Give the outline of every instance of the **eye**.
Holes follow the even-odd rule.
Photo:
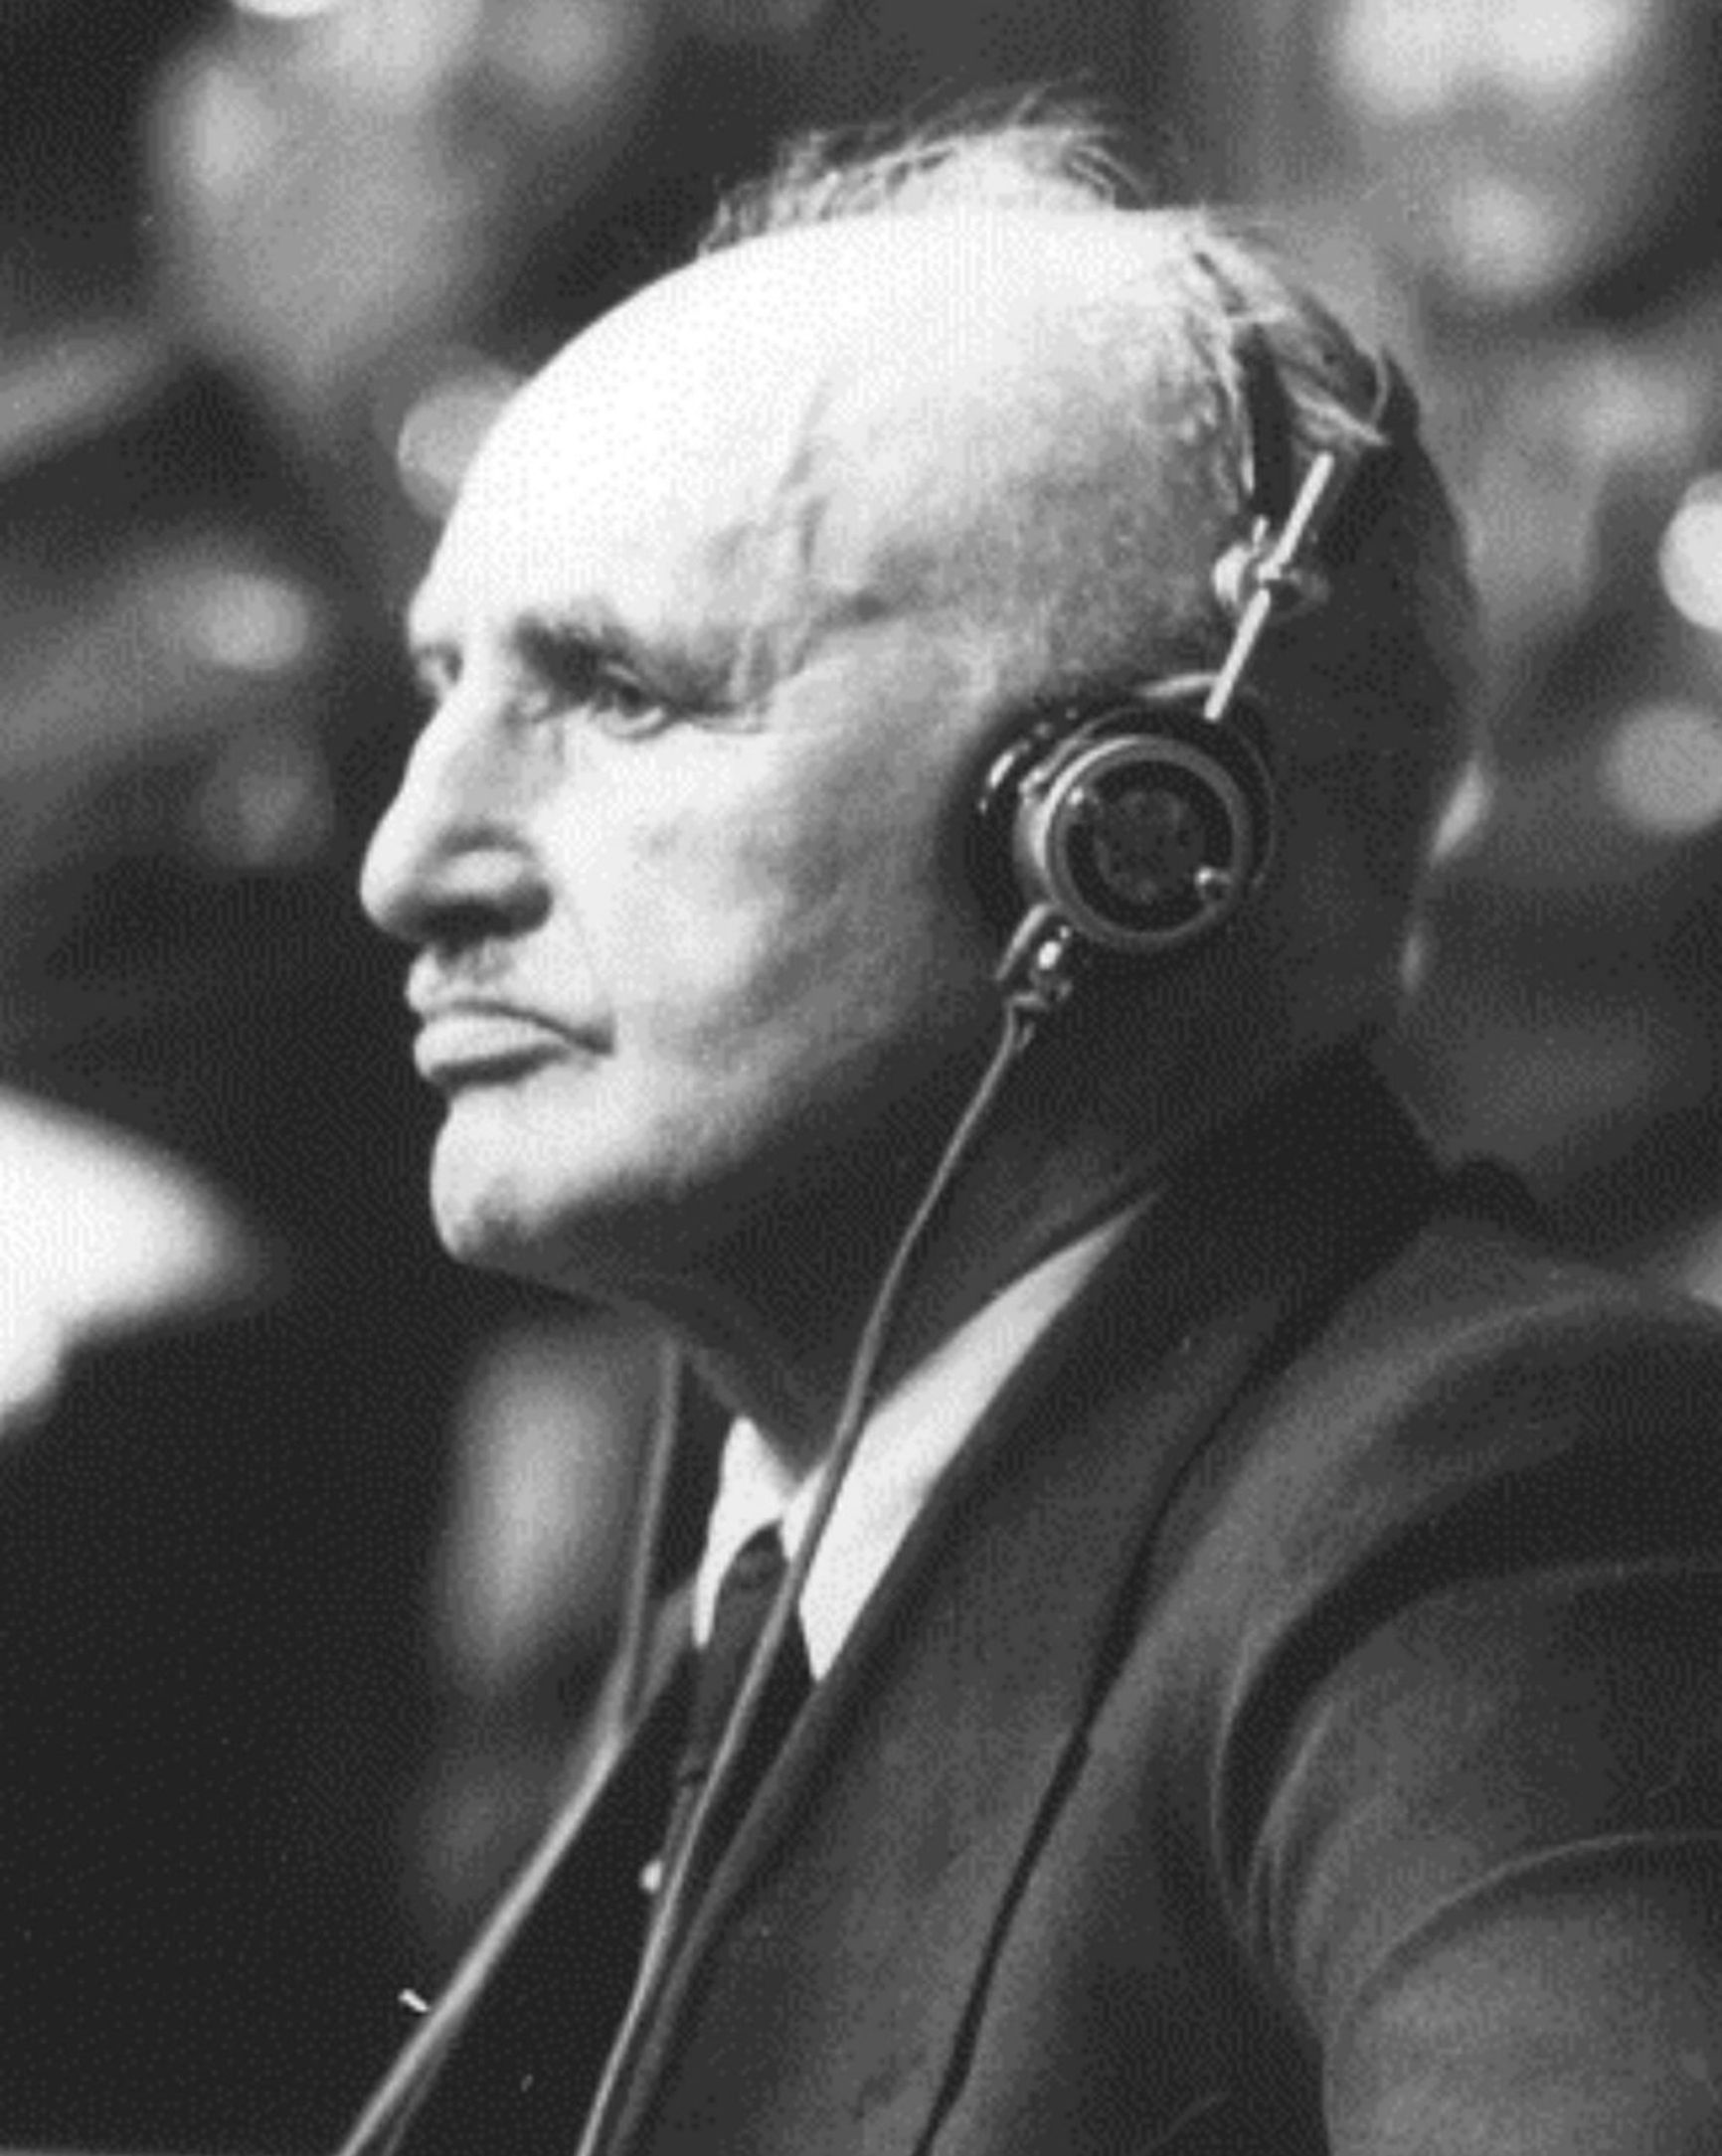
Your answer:
[[[624,735],[650,732],[673,716],[668,699],[622,660],[588,637],[542,630],[532,637],[528,655],[546,717],[580,711],[608,732]]]
[[[665,700],[626,669],[606,665],[594,670],[585,703],[610,731],[633,733],[648,731],[666,721],[670,714]]]

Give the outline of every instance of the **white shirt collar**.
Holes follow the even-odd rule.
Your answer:
[[[1097,1267],[1140,1210],[1132,1207],[1056,1252],[1006,1287],[928,1357],[875,1410],[838,1495],[801,1594],[800,1615],[810,1666],[816,1679],[828,1668],[936,1482],[1016,1365]],[[718,1587],[731,1559],[759,1528],[777,1522],[791,1558],[805,1531],[816,1488],[815,1475],[796,1481],[751,1421],[740,1419],[728,1434],[704,1553],[695,1580],[693,1620],[696,1641],[708,1639]]]

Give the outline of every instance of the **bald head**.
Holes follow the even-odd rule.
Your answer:
[[[855,172],[794,171],[727,216],[721,248],[651,287],[582,336],[524,394],[474,480],[474,490],[531,494],[573,443],[575,484],[621,460],[641,516],[673,530],[694,500],[724,495],[729,513],[706,551],[726,572],[734,700],[807,657],[826,625],[896,608],[941,621],[971,682],[999,713],[1217,664],[1231,626],[1214,595],[1212,566],[1246,523],[1253,451],[1238,359],[1244,325],[1265,342],[1288,392],[1298,453],[1367,450],[1372,370],[1340,327],[1269,259],[1198,211],[1118,208],[1080,156],[1048,175],[1047,133],[1029,128]],[[1321,897],[1296,944],[1333,953],[1328,916],[1345,898],[1372,911],[1375,932],[1350,945],[1376,973],[1391,970],[1435,798],[1456,757],[1469,598],[1444,494],[1415,442],[1399,443],[1400,496],[1378,520],[1382,538],[1312,626],[1275,639],[1253,676],[1285,719],[1274,752],[1285,773],[1307,772]]]
[[[582,336],[521,395],[471,477],[469,497],[531,496],[557,471],[579,486],[621,464],[642,512],[664,528],[686,521],[690,499],[727,501],[706,537],[713,560],[721,553],[751,663],[831,614],[887,605],[936,609],[989,635],[1001,695],[1032,691],[1048,679],[1144,669],[1180,633],[1210,631],[1207,570],[1238,518],[1239,478],[1229,467],[1225,381],[1188,363],[1188,251],[1091,216],[1029,212],[981,219],[952,214],[790,229],[706,257],[652,286]]]

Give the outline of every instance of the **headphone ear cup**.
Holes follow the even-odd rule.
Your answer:
[[[1103,711],[1071,731],[1053,724],[1027,737],[995,764],[980,801],[984,843],[981,882],[997,914],[1006,892],[1012,927],[1026,909],[1045,908],[1069,924],[1085,944],[1126,957],[1153,957],[1189,945],[1218,928],[1236,910],[1267,866],[1273,844],[1273,790],[1265,762],[1239,726],[1202,717],[1206,679],[1193,676]]]

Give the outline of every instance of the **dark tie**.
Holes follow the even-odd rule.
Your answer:
[[[716,1598],[711,1635],[698,1656],[687,1733],[676,1767],[671,1821],[664,1848],[664,1868],[673,1863],[716,1758],[758,1643],[788,1566],[783,1547],[775,1527],[759,1529],[736,1554],[725,1573]],[[708,1861],[737,1822],[779,1746],[812,1685],[811,1675],[798,1623],[793,1623],[783,1642],[741,1754],[721,1796],[721,1815],[704,1850]]]

